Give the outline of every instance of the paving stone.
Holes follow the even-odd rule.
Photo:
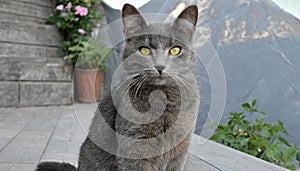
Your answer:
[[[47,112],[47,115],[37,115],[23,128],[27,130],[44,131],[53,131],[58,121],[61,114],[60,112],[55,111],[42,111],[46,113]]]
[[[35,144],[46,145],[50,137],[51,133],[51,131],[38,131],[24,130],[14,138],[12,143],[30,143]]]
[[[81,128],[87,132],[91,124],[92,119],[97,108],[97,104],[95,103],[93,104],[74,104],[74,108],[76,109],[72,111],[74,116],[75,116],[77,124],[78,123],[79,123]]]
[[[1,128],[0,131],[0,151],[18,134],[21,130],[22,129],[5,129]]]
[[[198,170],[205,171],[220,171],[219,169],[215,167],[193,155],[189,154],[186,162],[185,169],[187,171],[194,171]]]
[[[28,164],[14,163],[9,170],[10,171],[32,171],[36,168],[37,164]]]
[[[3,114],[0,114],[0,124],[1,122],[7,115]]]
[[[0,106],[5,107],[11,106],[15,106],[18,105],[19,101],[19,84],[16,82],[4,82],[0,81]]]
[[[38,163],[43,153],[44,147],[45,149],[45,144],[35,144],[29,143],[13,142],[15,143],[11,143],[5,148],[0,152],[0,162],[14,162],[33,163]]]
[[[56,141],[50,140],[45,152],[46,153],[66,154],[71,154],[78,155],[79,153],[80,147],[82,142],[68,141]]]
[[[33,117],[33,115],[29,113],[23,113],[23,111],[19,112],[21,113],[16,112],[9,115],[1,121],[0,125],[0,129],[23,129],[30,121]],[[23,119],[20,119],[21,118]]]
[[[45,153],[42,158],[41,161],[55,161],[73,163],[71,164],[77,165],[78,156],[79,156],[80,147],[83,141],[82,142],[68,141],[53,141],[51,140],[48,145],[46,149]]]
[[[0,153],[0,162],[12,162],[33,163],[38,163],[43,153],[44,149],[45,148],[49,138],[50,138],[51,132],[47,132],[43,131],[44,132],[30,131],[22,131],[19,135],[8,144]]]
[[[10,168],[11,168],[13,164],[11,163],[0,163],[0,170],[3,171],[8,171],[9,169]]]
[[[73,113],[73,112],[68,113],[70,112],[66,113],[62,114],[62,115],[56,127],[56,129],[64,129],[71,130],[77,125],[78,125],[76,118],[76,117]]]
[[[76,167],[77,167],[78,159],[78,155],[72,154],[67,154],[51,153],[45,153],[42,158],[41,161],[41,162],[48,161],[64,162],[69,163],[75,166]]]
[[[51,140],[56,141],[63,141],[67,142],[68,141],[79,142],[83,142],[85,139],[87,135],[79,126],[76,126],[76,128],[70,130],[66,129],[55,129],[55,130],[52,136]]]
[[[47,82],[44,83],[40,82],[34,83],[36,82],[21,82],[20,85],[20,105],[23,106],[28,106],[49,105],[62,105],[71,104],[72,102],[72,84],[70,83],[61,83],[51,82],[47,83]]]

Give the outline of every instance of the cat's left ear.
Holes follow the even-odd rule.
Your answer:
[[[184,9],[184,10],[176,19],[173,24],[173,26],[179,27],[183,27],[183,29],[188,31],[192,33],[195,31],[196,23],[197,25],[198,15],[198,9],[196,5],[191,5]]]
[[[129,37],[142,32],[147,25],[147,23],[146,21],[138,10],[133,6],[129,4],[125,4],[123,7],[122,12],[122,18],[124,30],[125,37]]]

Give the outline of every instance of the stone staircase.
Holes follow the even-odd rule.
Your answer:
[[[44,24],[54,8],[52,0],[0,0],[0,107],[22,107],[35,106],[58,105],[66,105],[72,103],[72,67],[64,64],[62,60],[63,54],[59,47],[62,40],[61,36],[54,26]]]

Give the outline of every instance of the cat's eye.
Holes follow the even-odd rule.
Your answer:
[[[172,56],[176,56],[180,54],[181,50],[181,47],[177,46],[174,47],[169,50],[169,52]]]
[[[151,50],[147,47],[140,47],[139,50],[142,55],[149,56],[151,54]]]

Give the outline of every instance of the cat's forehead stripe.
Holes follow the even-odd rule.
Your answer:
[[[172,38],[160,35],[148,35],[149,46],[152,48],[159,49],[169,48],[172,44]]]

